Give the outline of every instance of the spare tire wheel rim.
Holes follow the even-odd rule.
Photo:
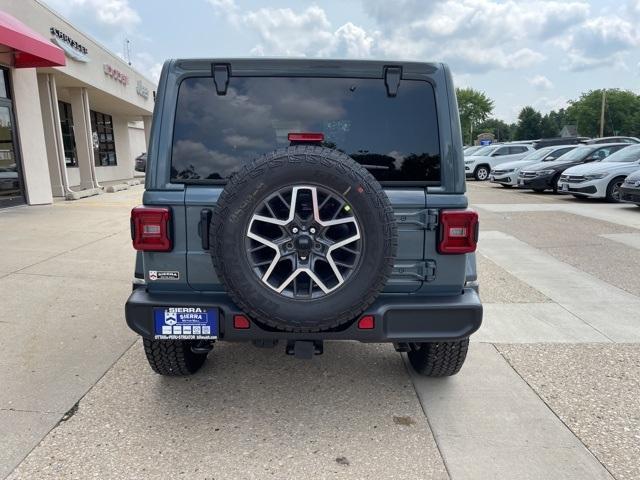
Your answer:
[[[340,288],[358,268],[363,246],[363,239],[358,221],[351,207],[342,195],[328,188],[317,185],[294,185],[280,188],[259,203],[249,221],[246,236],[246,251],[251,268],[264,285],[285,297],[306,300],[321,298]]]

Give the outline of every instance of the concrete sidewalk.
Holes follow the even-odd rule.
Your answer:
[[[117,195],[111,194],[73,202],[60,202],[47,206],[13,208],[0,212],[0,249],[3,253],[0,265],[0,290],[2,294],[2,334],[0,339],[0,477],[6,476],[58,422],[132,344],[136,338],[123,322],[123,302],[129,293],[133,266],[133,252],[130,245],[129,209],[141,201],[142,186]]]

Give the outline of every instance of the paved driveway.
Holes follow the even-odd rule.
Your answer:
[[[632,275],[640,270],[640,208],[579,201],[567,197],[508,191],[485,183],[469,182],[470,197],[481,218],[479,270],[486,311],[484,325],[473,339],[467,364],[458,376],[447,379],[424,379],[414,375],[391,346],[330,342],[322,356],[305,363],[283,355],[280,349],[264,350],[241,344],[219,344],[202,372],[190,378],[159,378],[148,369],[139,343],[123,324],[122,305],[129,291],[133,256],[129,244],[128,209],[140,201],[141,188],[78,201],[0,211],[0,281],[4,311],[0,351],[0,476],[15,478],[181,478],[211,479],[272,478],[362,478],[543,479],[640,478],[640,290]]]

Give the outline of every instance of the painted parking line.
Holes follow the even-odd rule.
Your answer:
[[[591,205],[583,203],[578,204],[568,203],[553,203],[519,204],[514,203],[510,204],[475,204],[472,206],[496,213],[521,212],[537,212],[560,211],[586,217],[592,219],[600,220],[629,227],[640,229],[640,209],[631,205],[621,204],[609,204],[595,203]]]
[[[468,359],[460,374],[450,378],[436,379],[419,376],[409,368],[416,390],[452,480],[500,479],[559,479],[574,480],[613,479],[608,472],[580,441],[558,418],[511,367],[493,345],[476,343],[470,347]]]
[[[502,232],[488,231],[481,234],[480,251],[495,263],[517,278],[527,283],[588,324],[610,340],[617,342],[640,342],[640,317],[637,313],[640,309],[640,298],[599,279],[572,266],[556,259],[543,251]]]
[[[640,249],[640,233],[623,233],[619,234],[603,234],[599,236],[605,238],[629,246],[633,248]]]
[[[484,303],[483,323],[481,329],[471,337],[473,341],[499,343],[558,343],[611,342],[611,340],[575,315],[556,303],[526,303],[488,304]]]

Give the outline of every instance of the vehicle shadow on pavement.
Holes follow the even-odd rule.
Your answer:
[[[161,377],[153,373],[146,363],[141,345],[138,341],[80,403],[77,413],[53,431],[15,472],[15,478],[44,477],[42,467],[54,458],[54,468],[43,469],[54,478],[97,475],[103,478],[130,478],[137,475],[146,478],[172,478],[181,474],[189,478],[327,478],[387,478],[393,476],[408,476],[419,470],[422,478],[447,478],[443,463],[401,358],[390,345],[350,343],[325,343],[325,354],[307,362],[284,356],[284,345],[271,349],[258,349],[250,345],[228,343],[216,346],[204,368],[193,377],[173,378]]]

